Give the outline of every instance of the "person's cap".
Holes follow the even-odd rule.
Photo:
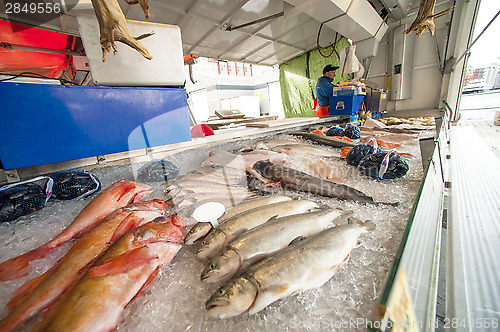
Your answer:
[[[325,74],[330,71],[333,71],[339,69],[339,66],[329,65],[331,64],[327,65],[326,65],[323,70],[323,74]]]

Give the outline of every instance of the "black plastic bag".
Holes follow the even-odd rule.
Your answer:
[[[340,137],[344,136],[344,129],[340,127],[333,127],[329,129],[328,130],[326,133],[327,136],[340,136]]]
[[[359,144],[361,145],[357,145],[348,152],[346,156],[346,162],[349,164],[354,166],[358,166],[359,163],[365,156],[376,153],[381,153],[384,151],[381,149],[373,145],[367,144]]]
[[[99,180],[96,176],[85,171],[71,170],[66,170],[64,171],[56,172],[50,176],[53,180],[52,197],[61,200],[69,200],[88,196],[100,190],[101,188],[101,184]]]
[[[357,139],[361,138],[361,133],[360,129],[356,126],[354,126],[350,125],[352,126],[347,126],[345,130],[344,131],[344,135],[349,138],[352,139]]]
[[[166,182],[171,180],[178,176],[179,172],[179,168],[173,161],[165,160],[155,160],[157,161],[152,161],[145,164],[138,170],[137,180],[143,182],[157,182],[164,181]]]
[[[392,151],[386,153],[385,152],[372,154],[365,156],[359,163],[358,168],[362,174],[378,179],[392,179],[402,177],[408,173],[409,169],[409,165],[403,158]],[[381,173],[381,170],[384,159],[388,154],[389,156],[387,162],[387,169],[383,173],[383,168]]]
[[[29,182],[23,182],[6,185],[0,188],[0,222],[6,222],[14,220],[20,217],[41,209],[45,206],[46,202],[50,196],[50,185],[47,186],[49,190],[45,192],[40,185],[27,181]]]

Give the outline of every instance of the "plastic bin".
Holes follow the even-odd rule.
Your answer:
[[[329,115],[350,115],[357,114],[362,108],[362,104],[364,101],[365,96],[355,95],[348,96],[338,96],[330,97],[329,110]]]

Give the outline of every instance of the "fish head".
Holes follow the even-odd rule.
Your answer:
[[[220,254],[216,256],[211,259],[208,265],[204,270],[201,275],[201,281],[205,283],[213,283],[218,282],[222,280],[226,280],[234,275],[238,270],[241,264],[240,257],[236,251],[229,249],[230,250],[225,250]]]
[[[253,169],[257,171],[263,176],[269,179],[273,179],[274,177],[273,170],[272,166],[274,166],[274,164],[268,160],[260,160],[262,161],[258,161],[253,165]]]
[[[140,201],[149,194],[153,192],[153,188],[145,184],[137,182],[126,180],[122,180],[115,183],[110,188],[109,194],[118,202],[123,202],[125,205]]]
[[[216,291],[208,300],[205,305],[205,307],[209,316],[215,318],[226,318],[236,316],[241,314],[248,310],[254,302],[257,295],[257,289],[255,285],[247,279],[243,277],[237,277],[227,283]]]
[[[165,217],[164,216],[156,218],[152,221],[136,229],[134,233],[134,242],[136,243],[145,244],[159,242],[180,242],[182,239],[185,226],[181,218],[175,215]]]
[[[184,241],[186,245],[192,245],[196,241],[208,234],[213,228],[212,224],[211,223],[203,222],[199,222],[193,226],[187,234]]]
[[[197,258],[204,260],[210,258],[219,250],[223,247],[226,239],[226,235],[221,231],[217,229],[208,234],[197,251]]]
[[[157,211],[163,213],[167,209],[168,205],[166,202],[160,199],[155,199],[151,200],[142,202],[138,202],[125,206],[131,210],[148,211]]]

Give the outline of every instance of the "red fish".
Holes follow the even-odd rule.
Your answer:
[[[176,242],[182,241],[183,232],[186,225],[183,220],[174,216],[167,219],[158,219],[127,233],[103,253],[94,263],[91,267],[61,299],[50,311],[41,323],[36,327],[34,331],[111,331],[120,323],[123,310],[126,305],[136,299],[154,279],[159,269],[170,262],[182,246]]]
[[[117,209],[133,202],[137,202],[152,192],[151,188],[147,185],[126,180],[122,180],[112,185],[95,197],[78,215],[72,223],[52,240],[33,250],[24,254],[10,259],[0,264],[0,281],[5,281],[19,278],[28,274],[31,270],[29,263],[43,256],[51,250],[72,239],[77,238],[85,233],[99,221],[113,211]]]
[[[164,201],[156,199],[151,201],[132,204],[114,211],[79,239],[63,258],[51,269],[39,277],[20,287],[15,293],[7,305],[9,310],[8,315],[0,321],[0,331],[9,331],[21,324],[37,313],[54,303],[62,293],[66,291],[103,251],[124,234],[158,217],[163,216],[167,205]]]

